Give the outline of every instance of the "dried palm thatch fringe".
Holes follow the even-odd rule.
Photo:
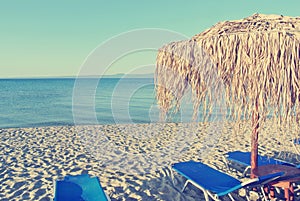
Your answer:
[[[294,119],[300,116],[300,43],[300,18],[285,17],[276,15],[264,15],[256,14],[242,20],[222,22],[203,32],[194,36],[189,40],[170,43],[159,49],[155,76],[156,90],[156,95],[161,111],[161,119],[173,108],[179,109],[182,98],[189,87],[193,90],[194,116],[196,119],[199,106],[203,106],[204,114],[210,114],[212,106],[211,100],[216,99],[221,101],[224,94],[231,118],[239,120],[243,117],[249,118],[254,111],[258,112],[261,120],[270,115],[282,120]]]

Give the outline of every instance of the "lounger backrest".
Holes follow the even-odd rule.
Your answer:
[[[262,176],[257,178],[251,179],[247,181],[242,183],[243,188],[244,187],[249,186],[264,185],[271,182],[276,180],[278,179],[286,173],[283,172],[276,172],[278,173],[274,173]]]

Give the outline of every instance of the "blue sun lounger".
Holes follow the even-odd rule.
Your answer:
[[[172,169],[187,179],[182,190],[182,193],[190,182],[192,184],[201,190],[204,194],[205,200],[209,201],[209,197],[216,201],[218,201],[220,197],[227,195],[234,201],[234,199],[230,193],[241,188],[252,187],[259,187],[262,189],[264,185],[268,183],[277,179],[285,173],[280,172],[264,176],[258,178],[252,179],[246,182],[242,182],[235,178],[227,174],[212,168],[200,162],[190,161],[186,162],[182,162],[178,163],[172,165]]]
[[[84,175],[69,176],[65,176],[63,180],[57,180],[54,185],[55,185],[54,190],[54,201],[108,201],[110,200],[102,188],[99,180],[98,177],[91,177],[86,174],[82,174]]]
[[[235,163],[244,167],[243,176],[247,176],[246,175],[248,171],[251,167],[251,153],[249,152],[233,151],[235,152],[227,152],[229,153],[225,154],[226,164],[229,169],[229,165],[228,162]],[[272,158],[265,156],[258,155],[258,166],[274,164],[285,165],[297,167],[296,165],[288,162]]]

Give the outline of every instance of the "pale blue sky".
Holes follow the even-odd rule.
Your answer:
[[[300,0],[294,0],[247,0],[203,0],[188,1],[166,0],[118,0],[105,1],[101,0],[84,1],[74,0],[53,0],[49,1],[31,0],[22,1],[18,0],[7,0],[0,3],[0,77],[25,77],[48,76],[76,76],[89,53],[100,44],[117,35],[134,29],[153,28],[160,28],[175,31],[190,37],[205,30],[220,21],[244,18],[257,12],[267,14],[280,14],[290,16],[300,16]],[[122,65],[127,65],[125,72],[136,63],[130,64],[134,59],[149,60],[144,64],[155,63],[155,52],[139,54],[135,57],[129,57],[123,61],[118,61],[119,65],[111,73],[123,72]]]

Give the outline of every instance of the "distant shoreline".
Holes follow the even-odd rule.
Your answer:
[[[3,77],[1,78],[0,76],[0,80],[19,79],[91,79],[110,78],[148,78],[154,78],[154,74],[150,73],[151,74],[122,74],[104,75],[95,75],[77,76],[51,76],[47,77],[47,76],[27,77],[6,77],[8,78]]]

